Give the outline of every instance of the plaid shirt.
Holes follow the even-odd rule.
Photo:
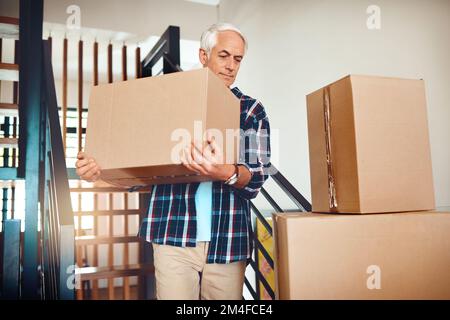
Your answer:
[[[243,94],[237,87],[231,90],[240,101],[241,110],[240,117],[240,125],[241,129],[239,163],[247,167],[253,176],[247,186],[242,189],[238,189],[220,182],[213,182],[212,191],[212,215],[211,238],[207,259],[207,263],[228,263],[250,259],[253,248],[253,236],[249,200],[255,198],[263,184],[269,178],[270,158],[270,131],[269,122],[263,106],[260,102]],[[170,184],[156,185],[152,190],[149,206],[148,215],[143,221],[140,228],[139,235],[147,241],[158,244],[171,245],[181,247],[196,247],[196,219],[195,196],[199,183],[181,183],[179,184]]]

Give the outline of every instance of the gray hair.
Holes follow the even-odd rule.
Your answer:
[[[206,51],[207,55],[209,56],[213,48],[217,43],[217,36],[218,32],[225,31],[233,31],[239,34],[243,40],[245,47],[245,51],[247,51],[248,45],[247,39],[244,35],[238,28],[233,25],[229,23],[218,23],[211,26],[205,31],[203,33],[200,40],[200,48]]]

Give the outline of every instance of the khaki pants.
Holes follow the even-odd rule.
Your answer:
[[[163,245],[153,244],[157,297],[158,300],[196,300],[200,299],[205,300],[242,300],[244,276],[246,266],[246,262],[242,261],[226,264],[207,264],[206,261],[209,244],[209,242],[198,242],[196,247],[178,247],[167,245]]]

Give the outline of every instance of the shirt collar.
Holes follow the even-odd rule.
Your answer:
[[[238,87],[235,87],[231,89],[232,93],[239,99],[242,99],[240,98],[244,95],[243,94],[239,89]]]

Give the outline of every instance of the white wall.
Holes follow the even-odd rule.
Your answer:
[[[219,9],[219,20],[235,23],[249,38],[249,51],[243,62],[238,84],[243,91],[260,99],[267,109],[272,128],[280,131],[278,168],[310,200],[310,183],[305,95],[350,73],[425,79],[428,104],[428,116],[437,206],[450,206],[450,153],[449,149],[450,123],[450,1],[446,0],[369,0],[285,0],[281,1],[269,0],[222,0]],[[372,4],[378,5],[381,10],[381,30],[369,30],[366,25],[367,17],[366,8]]]
[[[176,25],[181,27],[181,38],[197,41],[203,29],[217,20],[217,7],[181,0],[94,0],[44,0],[44,21],[54,23],[65,24],[69,15],[66,11],[69,6],[74,5],[80,7],[81,17],[81,27],[104,29],[125,33],[131,33],[137,36],[147,36],[151,35],[160,36],[169,25]],[[19,16],[19,0],[1,0],[0,5],[1,16]]]

